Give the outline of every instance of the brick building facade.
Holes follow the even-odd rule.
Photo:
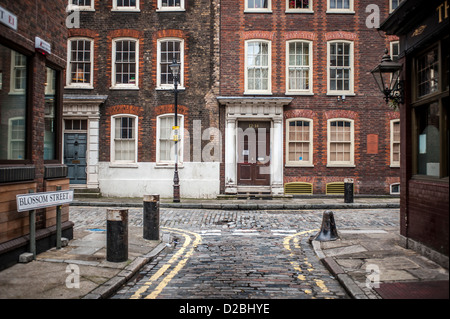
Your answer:
[[[404,82],[404,104],[400,105],[401,121],[401,139],[403,156],[401,164],[400,233],[405,239],[406,247],[418,250],[424,255],[448,268],[449,242],[449,85],[449,34],[448,1],[436,0],[425,2],[417,0],[408,0],[394,13],[382,23],[381,28],[386,33],[400,37],[400,52],[399,61],[403,66],[401,78]]]
[[[219,96],[221,123],[224,144],[221,186],[221,191],[232,194],[242,192],[265,192],[273,194],[330,194],[343,193],[344,178],[353,178],[355,194],[383,194],[398,193],[400,180],[399,159],[399,113],[387,106],[377,90],[369,70],[381,60],[380,48],[398,48],[396,36],[387,37],[366,25],[366,21],[373,12],[367,8],[376,3],[380,19],[387,17],[394,1],[258,1],[222,0],[221,5],[220,48],[220,89]],[[262,150],[256,146],[264,135],[258,136],[258,127],[269,133],[270,149]],[[256,138],[249,137],[251,132],[255,132]]]
[[[213,62],[217,44],[215,32],[219,1],[200,0],[162,1],[92,1],[78,1],[80,20],[79,26],[69,29],[66,81],[64,100],[64,159],[69,168],[69,176],[73,187],[99,189],[104,196],[131,196],[140,197],[144,194],[158,193],[163,197],[171,197],[174,172],[174,142],[170,139],[174,118],[174,104],[173,81],[168,66],[175,57],[181,65],[178,99],[178,122],[180,127],[179,170],[182,197],[215,197],[219,192],[219,162],[202,161],[197,152],[210,141],[208,136],[203,142],[200,135],[209,127],[218,127],[218,102],[214,99],[218,68]]]
[[[65,178],[68,172],[61,159],[62,74],[65,67],[67,31],[65,23],[66,17],[66,0],[53,0],[42,2],[27,0],[2,0],[0,4],[0,192],[0,269],[17,262],[19,254],[29,251],[28,242],[30,224],[28,212],[17,212],[16,195],[31,192],[42,192],[69,188],[69,180]],[[36,210],[36,249],[38,253],[56,245],[56,207]],[[63,207],[62,220],[63,236],[71,239],[73,225],[69,220],[68,207]]]

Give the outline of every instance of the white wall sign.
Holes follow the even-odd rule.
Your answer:
[[[35,37],[35,47],[36,51],[38,51],[44,54],[51,54],[51,44],[38,37]]]
[[[73,201],[73,190],[63,190],[61,191],[34,193],[16,195],[17,209],[18,212],[33,210],[48,207],[57,206],[69,203]]]
[[[0,22],[4,24],[12,29],[17,31],[17,18],[16,16],[5,9],[1,7],[0,8]]]

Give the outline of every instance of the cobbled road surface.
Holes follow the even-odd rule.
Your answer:
[[[330,274],[317,257],[308,241],[309,237],[317,233],[321,225],[323,211],[243,211],[176,209],[160,209],[160,229],[162,234],[170,234],[172,242],[159,256],[142,268],[139,273],[111,298],[116,299],[216,299],[251,299],[255,298],[272,299],[347,299],[347,295],[336,279]],[[367,209],[363,210],[333,210],[336,223],[338,229],[378,228],[398,226],[399,213],[397,209]],[[71,218],[77,227],[105,227],[105,208],[85,207],[71,207]],[[133,209],[129,208],[129,226],[142,226],[142,209]]]

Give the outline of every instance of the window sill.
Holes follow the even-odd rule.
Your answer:
[[[156,91],[173,91],[174,89],[173,85],[172,87],[162,87],[160,86],[155,88]],[[177,87],[177,90],[179,91],[183,91],[187,88],[183,87]]]
[[[109,164],[109,168],[137,168],[140,166],[136,163],[114,163],[114,162]]]
[[[73,5],[69,5],[67,8],[66,12],[75,11],[91,12],[95,12],[95,9],[91,7],[86,7]]]
[[[355,11],[351,10],[327,10],[326,13],[329,14],[347,14],[354,15],[355,13]]]
[[[348,96],[355,96],[357,95],[353,92],[344,91],[340,92],[333,91],[331,92],[327,92],[326,95],[329,96],[343,96],[343,95],[347,97]]]
[[[248,9],[244,10],[244,13],[260,13],[267,14],[267,13],[271,14],[272,12],[273,11],[268,9],[264,10],[263,9],[261,10],[255,10]]]
[[[400,165],[396,164],[394,165],[390,165],[390,168],[400,168]]]
[[[108,89],[112,90],[139,90],[139,87],[135,86],[113,86]]]
[[[132,8],[122,9],[114,8],[116,9],[111,9],[111,12],[115,12],[132,13],[141,12],[141,10],[136,8]]]
[[[86,90],[90,90],[95,88],[92,86],[82,86],[68,85],[70,86],[65,86],[64,89],[69,89]]]
[[[312,92],[299,92],[289,91],[291,92],[286,92],[285,95],[292,95],[307,96],[312,96],[315,94]]]
[[[247,95],[265,95],[269,96],[274,95],[270,92],[260,91],[247,91],[242,94]]]
[[[175,164],[173,163],[156,163],[156,164],[155,168],[158,169],[175,169]],[[179,163],[178,165],[178,169],[182,169],[184,168],[183,163]]]
[[[168,13],[175,12],[184,12],[186,11],[185,8],[174,8],[168,9],[170,8],[164,9],[159,8],[155,11],[158,12],[164,12]]]
[[[310,10],[306,10],[293,9],[289,10],[286,10],[285,13],[290,14],[290,13],[299,14],[299,13],[302,14],[314,14],[314,11]]]

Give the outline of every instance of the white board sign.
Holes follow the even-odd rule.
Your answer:
[[[4,24],[10,28],[17,31],[17,17],[13,14],[5,9],[1,7],[0,8],[0,22]]]
[[[61,191],[34,193],[16,195],[17,209],[18,212],[33,210],[43,208],[62,205],[69,203],[73,201],[73,190],[63,190]]]

